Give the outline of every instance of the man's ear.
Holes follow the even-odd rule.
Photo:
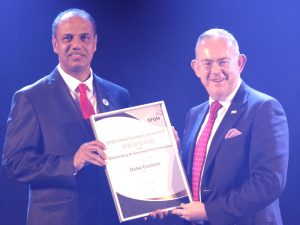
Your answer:
[[[194,71],[194,72],[199,79],[200,77],[200,73],[198,67],[198,61],[195,59],[194,58],[191,62],[191,66]]]
[[[55,37],[53,35],[52,38],[52,42],[53,50],[57,55],[57,41]]]
[[[242,54],[240,54],[238,60],[238,65],[240,74],[243,70],[246,63],[247,59],[246,55]]]
[[[94,53],[97,49],[98,37],[96,33],[95,35],[94,44]]]

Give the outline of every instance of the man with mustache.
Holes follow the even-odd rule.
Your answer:
[[[119,224],[104,171],[105,161],[105,146],[102,142],[95,140],[89,119],[89,115],[129,107],[129,95],[127,90],[119,86],[101,78],[94,73],[91,68],[91,61],[96,50],[98,37],[96,31],[96,25],[94,19],[86,11],[78,9],[69,9],[59,14],[54,21],[52,27],[52,43],[54,52],[58,55],[59,64],[51,73],[38,81],[17,91],[13,97],[11,111],[9,115],[2,162],[3,170],[7,177],[29,184],[29,196],[27,225],[92,225]]]
[[[246,56],[240,53],[237,41],[228,31],[221,29],[212,29],[203,33],[198,39],[195,50],[196,57],[191,64],[194,71],[208,93],[209,100],[193,108],[188,112],[186,125],[182,142],[182,158],[193,195],[193,201],[188,204],[183,204],[171,212],[177,215],[193,224],[220,225],[262,225],[266,224],[283,225],[279,205],[279,197],[285,187],[288,163],[289,141],[287,120],[283,108],[277,100],[250,87],[242,80],[240,76],[246,61]],[[159,211],[152,213],[153,218],[157,216],[163,217],[168,213]]]

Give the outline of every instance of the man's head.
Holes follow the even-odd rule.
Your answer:
[[[238,44],[235,38],[228,31],[221,29],[210,29],[199,36],[195,49],[196,59],[192,60],[191,65],[196,74],[200,79],[210,96],[215,100],[225,100],[232,92],[235,88],[237,84],[246,61],[246,56],[240,53]]]
[[[86,11],[78,9],[69,9],[59,14],[55,19],[52,26],[52,43],[54,51],[58,56],[60,64],[63,70],[67,73],[82,81],[88,78],[90,70],[90,64],[92,60],[94,53],[96,49],[97,42],[96,25],[94,20]]]

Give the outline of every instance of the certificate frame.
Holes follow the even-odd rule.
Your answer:
[[[120,223],[121,222],[147,216],[153,211],[157,209],[170,210],[183,203],[191,202],[192,197],[179,154],[179,152],[165,105],[164,101],[160,101],[151,103],[117,110],[98,114],[91,116],[90,119],[96,139],[104,143],[107,148],[105,151],[107,157],[105,170]]]

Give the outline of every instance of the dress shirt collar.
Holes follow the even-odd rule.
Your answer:
[[[93,73],[91,68],[90,71],[90,75],[88,79],[83,82],[82,82],[79,80],[68,74],[62,69],[60,64],[58,64],[57,68],[63,79],[67,85],[71,92],[76,92],[76,89],[80,83],[83,83],[87,85],[89,91],[93,93]]]
[[[229,96],[223,101],[218,101],[222,104],[223,108],[224,106],[227,108],[228,108],[232,101],[240,86],[242,81],[241,78],[240,78],[237,83],[236,87],[235,88]],[[215,101],[215,100],[210,97],[209,98],[209,105],[211,105],[211,103]]]

